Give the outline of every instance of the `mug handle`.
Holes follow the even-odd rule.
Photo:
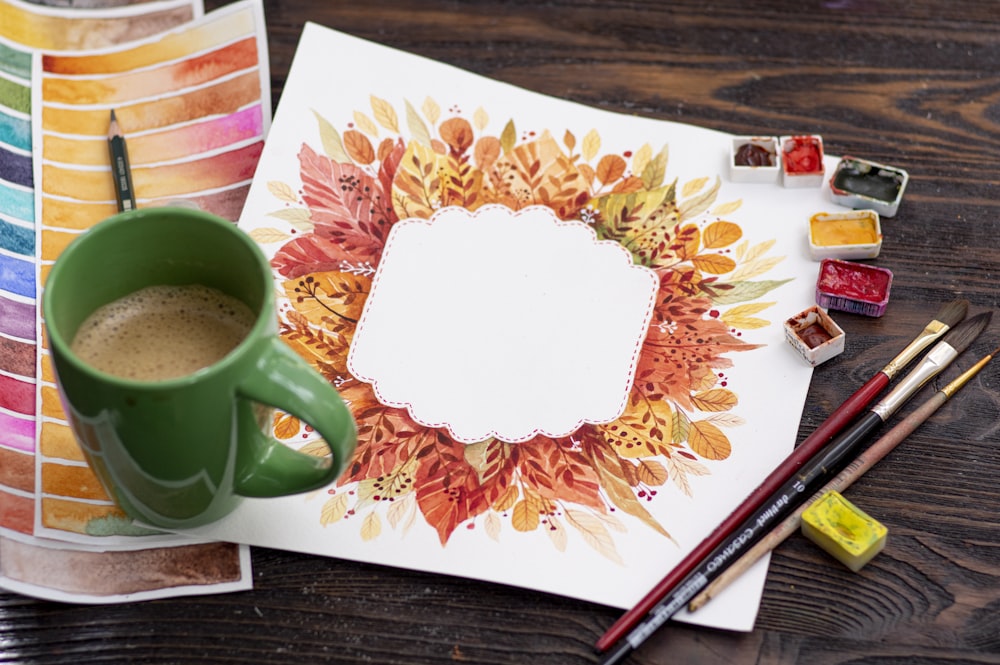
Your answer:
[[[355,420],[340,396],[329,382],[277,336],[268,336],[261,344],[255,367],[241,382],[237,389],[238,397],[275,407],[297,417],[312,426],[326,442],[333,459],[299,452],[260,431],[250,401],[238,405],[241,420],[239,427],[250,427],[257,437],[250,445],[240,445],[237,454],[234,487],[237,494],[247,497],[274,497],[308,491],[330,484],[340,476],[354,452],[357,434]]]

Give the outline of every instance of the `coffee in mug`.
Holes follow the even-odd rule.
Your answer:
[[[128,515],[145,524],[172,529],[199,526],[226,516],[246,497],[274,497],[312,490],[332,483],[343,472],[356,446],[356,427],[349,410],[331,384],[278,336],[273,273],[263,253],[252,239],[232,223],[203,211],[188,208],[160,207],[123,212],[90,228],[63,250],[46,278],[42,301],[48,344],[63,407],[82,452],[109,494]],[[331,451],[325,458],[300,452],[271,437],[269,413],[276,408],[297,417],[321,435]]]
[[[248,334],[255,320],[253,312],[241,301],[216,289],[197,284],[193,285],[157,285],[144,288],[100,307],[83,322],[73,338],[71,349],[82,360],[100,371],[122,378],[145,381],[158,381],[183,376],[214,364],[231,352]]]

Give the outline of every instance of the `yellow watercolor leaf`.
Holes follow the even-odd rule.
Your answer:
[[[523,532],[527,532],[534,531],[540,525],[540,516],[538,510],[532,506],[532,502],[525,500],[521,500],[514,505],[511,519],[513,527],[517,530]]]
[[[725,221],[718,221],[710,224],[702,231],[702,240],[706,249],[720,249],[728,246],[739,240],[742,236],[742,229],[736,224]]]
[[[496,512],[504,512],[510,509],[516,503],[520,496],[519,489],[515,486],[510,486],[494,503],[492,507]]]
[[[386,129],[393,133],[399,134],[398,123],[398,118],[395,110],[390,103],[376,96],[370,95],[370,102],[376,121]]]
[[[517,139],[515,126],[513,120],[509,120],[505,126],[501,133],[500,140],[501,147],[504,154],[507,154],[511,152],[516,144]]]
[[[267,215],[284,221],[298,230],[304,233],[310,233],[314,228],[314,224],[311,219],[310,212],[307,208],[285,208],[269,213]]]
[[[363,541],[368,542],[378,537],[381,532],[381,519],[378,513],[374,511],[369,511],[365,517],[362,523],[360,534]]]
[[[742,206],[742,199],[737,199],[737,200],[721,204],[711,211],[713,215],[719,216],[723,216],[731,214],[737,210]]]
[[[315,111],[313,111],[314,115],[318,121],[321,141],[326,156],[336,162],[349,162],[350,160],[344,148],[339,134],[335,128],[324,118]]]
[[[692,262],[696,268],[705,273],[720,275],[725,274],[733,270],[736,266],[735,261],[727,256],[719,254],[701,254],[692,258]]]
[[[764,255],[775,244],[776,240],[772,239],[757,244],[752,247],[748,247],[746,243],[742,243],[737,249],[737,259],[741,262],[752,262]]]
[[[700,410],[706,412],[721,412],[730,410],[736,406],[738,402],[736,394],[727,389],[718,388],[705,391],[696,394],[691,397],[693,405]]]
[[[721,179],[717,177],[713,186],[694,197],[685,200],[679,205],[680,216],[682,220],[692,218],[704,212],[713,202],[721,185]]]
[[[325,502],[321,510],[320,517],[320,523],[322,527],[339,521],[346,515],[348,506],[348,498],[347,494],[336,494]]]
[[[629,480],[624,477],[624,467],[615,456],[609,455],[599,460],[595,469],[599,476],[602,488],[610,501],[620,510],[641,520],[657,532],[673,541],[674,539],[640,502],[636,497]]]
[[[582,155],[585,161],[591,162],[599,152],[601,144],[601,139],[599,134],[596,129],[592,129],[584,136],[582,147]]]
[[[249,232],[250,237],[260,244],[282,243],[287,241],[291,236],[286,232],[273,228],[255,228]]]
[[[692,196],[703,189],[706,184],[709,180],[708,177],[700,177],[687,182],[683,186],[681,192],[682,197],[687,198]]]
[[[588,545],[607,558],[623,566],[623,562],[615,547],[614,541],[607,529],[602,522],[586,512],[575,510],[567,510],[565,515],[568,522],[578,530]]]
[[[551,541],[558,551],[565,552],[568,539],[567,532],[560,521],[553,517],[549,517],[545,526],[545,531]]]
[[[485,129],[489,122],[489,115],[480,105],[473,114],[473,123],[476,129],[481,132]]]
[[[647,163],[641,174],[641,178],[645,186],[649,190],[653,190],[659,188],[662,184],[665,178],[669,152],[669,148],[666,144],[659,153]]]
[[[768,272],[778,264],[785,259],[782,255],[776,257],[764,258],[747,263],[738,268],[729,279],[734,282],[751,279]]]
[[[287,440],[292,438],[298,434],[300,427],[300,423],[299,419],[292,415],[282,412],[275,412],[272,430],[275,437],[281,440]]]
[[[770,324],[769,320],[756,317],[741,317],[723,316],[722,319],[726,324],[732,328],[740,330],[754,330],[766,327]]]
[[[425,116],[432,125],[436,125],[441,116],[440,107],[437,102],[430,97],[426,97],[422,105],[422,110]]]
[[[688,477],[688,475],[703,476],[710,474],[708,468],[704,465],[696,461],[679,454],[675,454],[670,456],[667,460],[667,465],[669,468],[670,478],[679,489],[687,496],[693,495]]]
[[[291,186],[284,182],[275,180],[267,181],[267,188],[274,196],[280,200],[290,203],[298,203],[298,198]]]
[[[738,427],[746,424],[746,420],[739,416],[733,414],[723,413],[717,413],[708,417],[707,420],[719,426],[726,427]]]
[[[417,111],[407,100],[405,103],[407,127],[413,140],[423,146],[430,146],[432,141],[430,132]],[[434,103],[428,98],[423,105],[426,115],[428,103]],[[432,124],[436,121],[432,120]]]
[[[374,122],[365,114],[359,111],[354,111],[353,116],[355,124],[359,130],[371,136],[376,137],[378,136],[378,129]]]
[[[500,540],[500,533],[502,526],[502,522],[495,512],[488,512],[484,519],[484,528],[488,536],[498,543]]]
[[[633,154],[632,161],[631,172],[634,174],[642,174],[648,164],[652,158],[652,147],[647,142]]]
[[[688,444],[695,453],[706,459],[718,461],[728,458],[731,453],[731,444],[727,437],[718,427],[707,421],[695,421],[691,423],[688,439]]]
[[[325,457],[331,453],[329,447],[323,439],[316,439],[299,448],[298,452],[318,457]]]
[[[391,503],[387,513],[387,518],[391,528],[395,529],[402,524],[404,532],[408,530],[415,520],[417,504],[416,496],[414,492],[410,492],[400,497],[396,497]]]

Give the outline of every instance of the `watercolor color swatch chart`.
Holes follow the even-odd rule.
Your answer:
[[[107,9],[54,9],[4,0],[0,5],[2,49],[0,64],[0,159],[4,160],[0,189],[0,415],[0,585],[33,595],[95,602],[240,589],[251,586],[248,548],[224,543],[194,543],[189,539],[135,528],[113,506],[83,460],[61,411],[44,342],[38,304],[47,272],[63,247],[82,231],[116,211],[107,152],[107,123],[112,107],[128,133],[140,206],[183,200],[235,221],[240,213],[270,120],[270,81],[261,2],[238,2],[205,16],[199,2],[154,2]]]
[[[774,468],[793,446],[812,370],[783,340],[782,320],[813,303],[817,264],[808,258],[804,222],[817,210],[836,208],[818,189],[729,182],[731,136],[697,127],[614,114],[533,93],[308,23],[298,47],[240,223],[270,256],[279,295],[282,336],[340,390],[359,423],[359,450],[336,486],[306,495],[248,501],[220,522],[196,531],[205,537],[506,583],[629,608]],[[764,562],[719,600],[686,620],[748,631],[754,622],[766,569]],[[306,426],[287,415],[276,420],[275,435],[305,450],[325,450]]]

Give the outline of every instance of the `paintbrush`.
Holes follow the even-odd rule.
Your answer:
[[[961,323],[936,344],[920,363],[884,398],[867,413],[838,435],[774,493],[684,579],[676,588],[655,605],[648,615],[611,650],[601,659],[601,665],[614,665],[626,657],[735,562],[741,552],[751,547],[765,535],[771,527],[785,518],[818,489],[852,453],[857,451],[870,434],[899,408],[928,381],[938,374],[972,343],[990,321],[991,312],[985,312]]]
[[[717,595],[763,556],[774,549],[799,529],[803,512],[830,491],[843,492],[865,473],[892,451],[918,427],[928,419],[1000,352],[999,347],[989,354],[933,395],[881,437],[821,489],[746,553],[688,604],[688,611],[695,612]]]
[[[632,608],[623,614],[601,637],[595,645],[598,651],[604,651],[617,642],[643,619],[652,609],[686,577],[745,520],[756,510],[809,459],[865,409],[896,375],[925,349],[966,317],[968,300],[960,299],[945,305],[915,338],[902,351],[843,403],[800,444],[790,454],[722,523],[701,542]]]

